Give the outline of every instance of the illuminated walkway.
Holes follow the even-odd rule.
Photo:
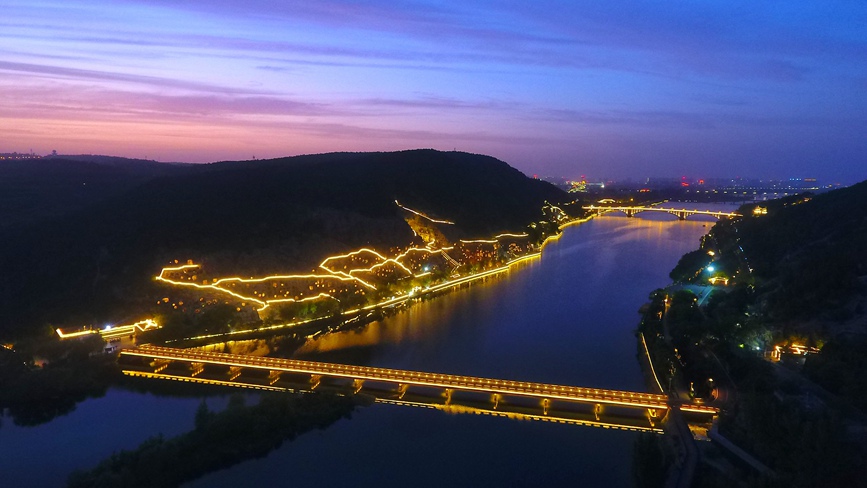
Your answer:
[[[468,409],[476,413],[511,416],[545,417],[549,420],[643,430],[657,430],[656,421],[663,418],[672,406],[708,421],[719,412],[716,408],[688,403],[673,403],[666,395],[484,378],[297,360],[228,354],[152,346],[142,346],[120,352],[124,375],[273,390],[295,390],[299,387],[280,386],[277,382],[304,383],[307,390],[332,387],[348,388],[352,394],[363,391],[384,403],[424,404],[431,408],[450,409]],[[441,402],[411,399],[434,390]],[[468,405],[451,405],[459,393]],[[605,416],[615,420],[607,423]]]
[[[741,217],[741,214],[730,212],[680,209],[661,207],[637,206],[597,206],[591,205],[583,207],[582,209],[596,212],[598,216],[608,212],[617,211],[623,212],[629,217],[633,217],[635,214],[648,211],[669,213],[676,216],[681,220],[685,220],[688,216],[695,215],[705,215],[712,216],[718,219]]]

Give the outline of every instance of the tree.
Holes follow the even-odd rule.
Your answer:
[[[214,416],[214,415],[209,409],[204,399],[203,398],[197,410],[195,416],[195,429],[200,432],[204,432],[210,424]]]

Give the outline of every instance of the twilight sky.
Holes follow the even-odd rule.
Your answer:
[[[491,154],[530,174],[589,178],[661,176],[786,178],[815,176],[825,183],[867,180],[867,4],[864,0],[704,1],[564,1],[234,0],[0,0],[0,151],[92,153],[188,162],[275,157],[317,152],[387,150],[427,147]]]

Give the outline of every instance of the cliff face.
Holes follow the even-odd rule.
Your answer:
[[[309,271],[327,255],[367,246],[386,251],[393,246],[405,246],[417,239],[407,222],[408,208],[451,223],[437,226],[450,238],[483,237],[510,230],[515,231],[540,218],[544,201],[562,201],[566,194],[549,184],[530,179],[501,161],[486,156],[426,150],[385,153],[336,153],[267,160],[174,166],[123,180],[123,188],[90,198],[82,207],[44,212],[41,218],[11,230],[0,244],[0,262],[4,271],[0,277],[0,333],[30,329],[46,323],[92,322],[146,306],[159,292],[151,279],[168,260],[196,259],[218,274],[257,274],[278,271]],[[108,183],[119,173],[116,166],[74,163],[86,168],[91,178]],[[31,181],[38,181],[39,175],[30,174]]]

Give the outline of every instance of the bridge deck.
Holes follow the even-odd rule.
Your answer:
[[[621,430],[663,433],[661,423],[662,415],[650,416],[645,413],[629,415],[623,412],[615,413],[604,411],[583,411],[552,406],[549,410],[545,410],[539,405],[509,403],[502,401],[497,404],[476,399],[463,398],[444,403],[443,395],[434,396],[408,393],[393,390],[371,389],[364,393],[376,403],[432,409],[457,414],[475,414],[504,417],[514,419],[571,424]],[[338,394],[353,394],[353,388],[333,385],[319,386],[315,388],[309,384],[289,383],[271,385],[250,379],[221,380],[210,377],[189,376],[124,370],[124,374],[134,377],[176,381],[182,382],[271,391],[281,391],[302,392],[323,391]]]
[[[287,359],[217,353],[186,349],[178,349],[154,346],[141,346],[136,349],[123,350],[121,355],[194,363],[210,364],[291,373],[296,373],[361,380],[375,381],[449,389],[549,399],[653,409],[669,409],[668,396],[655,394],[559,385],[422,372]],[[696,405],[697,410],[712,413],[716,410]]]
[[[582,207],[584,209],[598,212],[619,211],[631,214],[647,211],[665,212],[677,215],[706,215],[720,218],[725,217],[729,218],[740,217],[743,215],[734,212],[730,212],[707,210],[693,210],[681,208],[679,209],[675,208],[652,206],[601,206],[591,205]]]

